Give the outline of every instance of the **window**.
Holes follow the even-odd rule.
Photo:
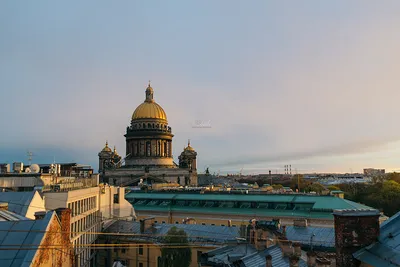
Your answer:
[[[143,245],[139,245],[139,252],[138,250],[139,255],[143,255]]]
[[[139,263],[139,267],[143,267],[143,263]]]
[[[162,221],[162,224],[165,224],[165,221]]]
[[[177,222],[176,220],[175,224],[179,224],[178,220]]]
[[[158,221],[154,221],[154,223],[158,223]]]
[[[226,226],[223,224],[221,224],[221,226]]]
[[[126,253],[126,249],[124,248],[122,248],[121,252],[124,253]]]
[[[148,157],[151,156],[151,145],[149,141],[147,141],[146,144],[146,154]]]
[[[213,226],[215,226],[215,224],[210,224]]]
[[[206,225],[206,223],[202,223],[202,225]]]

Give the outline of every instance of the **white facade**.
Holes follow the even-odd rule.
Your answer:
[[[77,255],[75,259],[76,266],[90,266],[90,261],[94,262],[93,258],[95,251],[91,251],[87,244],[93,244],[97,238],[97,233],[102,231],[102,222],[118,217],[123,217],[128,220],[134,216],[133,207],[124,198],[125,192],[125,188],[121,188],[105,185],[101,185],[92,187],[60,192],[45,192],[44,197],[45,207],[50,210],[62,207],[70,208],[72,210],[71,215],[71,239]]]

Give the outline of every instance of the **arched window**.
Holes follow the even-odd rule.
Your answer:
[[[164,152],[163,150],[164,154],[164,155],[162,156],[167,157],[167,144],[168,143],[164,142]]]
[[[151,145],[150,141],[146,141],[146,156],[150,157],[151,155]]]

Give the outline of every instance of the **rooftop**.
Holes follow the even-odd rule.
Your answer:
[[[3,202],[8,203],[8,211],[10,211],[17,214],[22,216],[26,216],[28,208],[29,207],[34,196],[37,192],[35,191],[28,191],[26,192],[0,192],[0,202]]]
[[[8,221],[0,222],[0,246],[3,248],[0,251],[0,266],[4,267],[19,266],[30,266],[33,260],[39,246],[44,236],[45,232],[55,213],[53,212],[48,212],[42,220],[32,220]],[[27,250],[26,247],[32,248]]]
[[[185,231],[190,242],[210,243],[211,244],[220,243],[224,244],[230,242],[236,242],[236,239],[239,235],[239,227],[216,226],[189,224],[156,224],[152,227],[148,228],[140,235],[140,222],[124,221],[118,220],[107,228],[105,232],[114,233],[120,233],[137,234],[123,237],[127,239],[137,240],[150,239],[154,242],[162,242],[163,238],[172,227],[176,227]]]
[[[261,251],[257,251],[253,246],[245,244],[233,246],[226,246],[212,250],[207,252],[202,255],[202,263],[209,265],[216,264],[220,264],[220,266],[239,267],[266,267],[266,256],[271,254],[272,260],[272,266],[277,267],[284,267],[289,266],[289,258],[283,256],[281,249],[275,245]],[[298,265],[299,267],[308,266],[304,260],[300,259]]]
[[[335,215],[342,216],[380,216],[380,212],[378,210],[374,209],[336,209],[338,210],[334,210],[333,214]]]
[[[301,194],[264,194],[260,195],[216,194],[197,194],[165,193],[152,193],[130,192],[125,197],[134,207],[138,211],[142,210],[163,211],[169,210],[176,211],[206,213],[217,213],[228,214],[237,213],[246,214],[250,216],[260,215],[271,216],[281,216],[311,218],[320,218],[333,219],[332,211],[338,209],[371,209],[370,207],[354,202],[332,196],[300,195]]]

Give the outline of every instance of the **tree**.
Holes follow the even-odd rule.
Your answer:
[[[394,173],[387,173],[386,177],[387,177],[388,180],[392,180],[398,183],[400,183],[400,173],[392,172]]]
[[[163,244],[166,246],[161,248],[161,267],[173,267],[178,266],[185,267],[189,267],[191,262],[191,254],[192,254],[187,237],[185,231],[174,226],[167,233],[164,239]]]
[[[321,184],[317,182],[313,182],[315,183],[311,183],[304,188],[303,190],[306,192],[315,192],[319,194],[321,194],[324,189],[325,191],[325,187]]]
[[[304,176],[301,174],[295,174],[292,179],[290,183],[290,186],[292,190],[294,190],[299,189],[299,185],[300,186],[300,190],[298,191],[304,191],[304,188],[310,183],[307,181],[305,181]]]
[[[329,189],[327,190],[334,191],[340,190],[340,188],[336,186],[332,185],[331,185],[327,187]]]
[[[284,187],[280,184],[273,184],[272,187],[274,190],[278,190],[283,188]]]

